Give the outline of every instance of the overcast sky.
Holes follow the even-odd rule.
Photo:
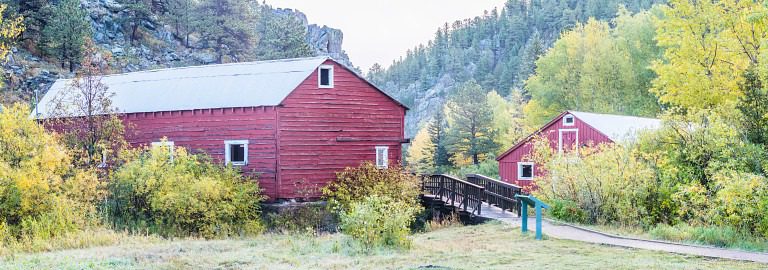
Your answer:
[[[432,39],[435,32],[443,23],[482,15],[484,10],[490,10],[494,7],[502,7],[505,0],[389,0],[385,1],[363,0],[267,0],[267,3],[275,7],[297,9],[305,13],[310,23],[325,25],[342,30],[344,34],[343,47],[349,55],[352,62],[366,72],[372,64],[379,63],[385,67],[390,65],[393,60],[405,55],[407,50]]]

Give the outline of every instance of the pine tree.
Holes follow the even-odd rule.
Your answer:
[[[256,50],[257,58],[261,60],[266,60],[292,58],[314,56],[314,52],[306,41],[307,30],[305,25],[295,16],[289,15],[275,14],[270,6],[262,7],[261,17],[259,25],[259,31],[262,35],[260,38],[258,46]]]
[[[50,18],[51,14],[51,6],[53,1],[49,0],[27,0],[23,1],[7,0],[0,0],[0,3],[7,4],[8,6],[8,10],[22,16],[25,28],[20,39],[25,40],[36,41],[40,40],[42,33]]]
[[[199,21],[197,27],[200,37],[201,44],[205,47],[213,50],[216,55],[216,62],[221,63],[228,61],[236,62],[248,60],[253,58],[253,51],[258,40],[255,26],[258,20],[258,3],[253,0],[203,0],[199,7]]]
[[[43,30],[42,37],[46,54],[55,57],[60,63],[62,68],[69,67],[69,71],[73,72],[77,63],[82,59],[85,41],[91,33],[86,11],[82,8],[79,0],[63,0],[53,8],[52,15],[49,22]]]
[[[196,1],[192,0],[167,0],[164,4],[165,11],[164,16],[164,20],[173,28],[176,38],[181,39],[184,46],[189,47],[189,39],[194,30],[193,22],[198,18]]]
[[[130,41],[133,45],[133,43],[138,40],[138,30],[141,25],[146,22],[150,22],[152,14],[151,11],[152,4],[152,0],[118,0],[125,8],[127,16],[123,17],[122,21],[127,24],[130,30]]]
[[[452,121],[449,121],[448,144],[451,151],[457,154],[461,154],[465,158],[470,158],[473,165],[477,165],[486,154],[495,152],[499,148],[495,142],[496,132],[493,127],[493,113],[487,100],[486,93],[476,81],[469,81],[460,85],[456,94],[451,98],[447,104],[449,111],[448,118]]]
[[[427,128],[430,144],[433,148],[426,148],[423,155],[432,155],[433,167],[439,171],[442,168],[452,165],[451,160],[452,155],[448,152],[446,136],[446,125],[447,123],[445,117],[444,110],[440,109],[435,115],[431,122],[429,122]]]

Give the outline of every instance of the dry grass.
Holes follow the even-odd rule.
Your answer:
[[[161,241],[160,237],[152,236],[143,236],[121,232],[117,232],[104,228],[97,227],[46,240],[40,239],[23,239],[4,245],[0,245],[0,256],[8,258],[13,257],[22,252],[43,252],[68,249],[78,249],[103,246],[137,244],[146,244],[157,243]]]
[[[404,251],[378,250],[370,254],[360,254],[345,237],[337,234],[324,236],[268,234],[253,239],[204,241],[194,240],[147,242],[127,242],[112,246],[22,255],[0,262],[0,269],[412,269],[432,267],[431,269],[512,269],[518,267],[529,269],[766,269],[765,265],[753,263],[712,259],[641,250],[628,249],[559,240],[534,241],[530,235],[521,235],[517,229],[500,223],[491,223],[482,225],[451,227],[414,236],[414,249]]]

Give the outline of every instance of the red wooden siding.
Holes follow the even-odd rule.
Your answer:
[[[195,151],[206,152],[219,162],[224,163],[225,140],[248,140],[248,164],[242,167],[244,172],[258,175],[260,186],[271,199],[306,197],[319,197],[321,188],[334,178],[336,172],[352,166],[357,166],[364,161],[375,162],[375,146],[388,146],[389,166],[399,164],[404,133],[405,108],[342,66],[328,59],[325,64],[334,66],[334,88],[319,88],[316,70],[277,106],[238,108],[203,109],[199,110],[126,114],[124,119],[129,129],[127,140],[134,146],[148,145],[165,137],[174,144]]]
[[[335,173],[347,167],[357,166],[364,161],[375,162],[375,146],[388,146],[389,165],[399,164],[404,133],[404,108],[345,68],[329,60],[325,64],[334,66],[334,88],[318,88],[318,81],[317,71],[311,75],[285,99],[278,110],[279,126],[279,157],[280,171],[278,180],[280,196],[289,198],[301,196],[305,192],[310,191],[316,196],[320,195],[317,190],[306,190],[322,187],[335,177]],[[297,187],[304,186],[304,191]]]
[[[552,149],[557,150],[559,142],[559,130],[577,129],[578,139],[578,145],[597,145],[603,143],[611,143],[612,141],[606,136],[579,119],[575,117],[573,125],[568,126],[564,126],[562,119],[565,114],[561,114],[551,122],[543,127],[539,132],[541,137],[545,137],[550,143]],[[539,164],[535,164],[534,180],[519,180],[517,173],[517,162],[523,162],[530,161],[529,157],[533,149],[533,144],[528,137],[525,142],[508,152],[499,159],[499,173],[501,180],[507,182],[526,187],[532,187],[536,178],[544,173]],[[567,145],[570,133],[564,136],[564,144]],[[568,149],[565,145],[564,150]]]
[[[248,140],[248,164],[241,167],[243,172],[258,175],[260,187],[264,190],[266,195],[273,198],[277,195],[275,183],[276,175],[276,107],[251,107],[244,108],[205,109],[190,111],[181,111],[127,114],[124,119],[129,129],[126,139],[134,146],[147,145],[152,142],[159,141],[163,137],[167,137],[169,141],[173,141],[175,146],[185,147],[191,152],[202,151],[209,154],[218,162],[224,163],[225,140]]]

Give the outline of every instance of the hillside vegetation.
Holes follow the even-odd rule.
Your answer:
[[[340,30],[308,23],[306,16],[300,12],[289,9],[276,9],[267,4],[252,0],[201,1],[193,0],[16,0],[0,0],[8,8],[2,13],[7,18],[22,18],[24,26],[21,35],[6,40],[12,49],[4,67],[6,72],[3,77],[5,84],[0,93],[0,104],[8,105],[14,102],[34,103],[35,90],[42,96],[57,78],[71,78],[80,67],[84,53],[84,45],[89,42],[93,43],[109,66],[112,73],[118,73],[160,68],[233,62],[327,55],[351,66],[348,57],[341,47],[343,36]]]
[[[584,1],[562,0],[508,0],[502,9],[493,9],[480,16],[445,24],[437,30],[433,39],[426,44],[421,44],[412,49],[385,69],[375,64],[368,72],[368,78],[411,108],[407,117],[407,135],[412,136],[441,109],[442,104],[456,93],[457,87],[468,81],[475,81],[487,92],[494,90],[503,97],[508,97],[517,92],[527,101],[532,97],[523,85],[536,68],[536,60],[550,48],[563,32],[571,29],[591,18],[611,23],[622,6],[631,13],[648,9],[654,4],[667,2],[660,0],[592,0]],[[593,49],[607,53],[605,46]],[[615,57],[627,57],[622,54]],[[621,112],[632,113],[628,110]]]

